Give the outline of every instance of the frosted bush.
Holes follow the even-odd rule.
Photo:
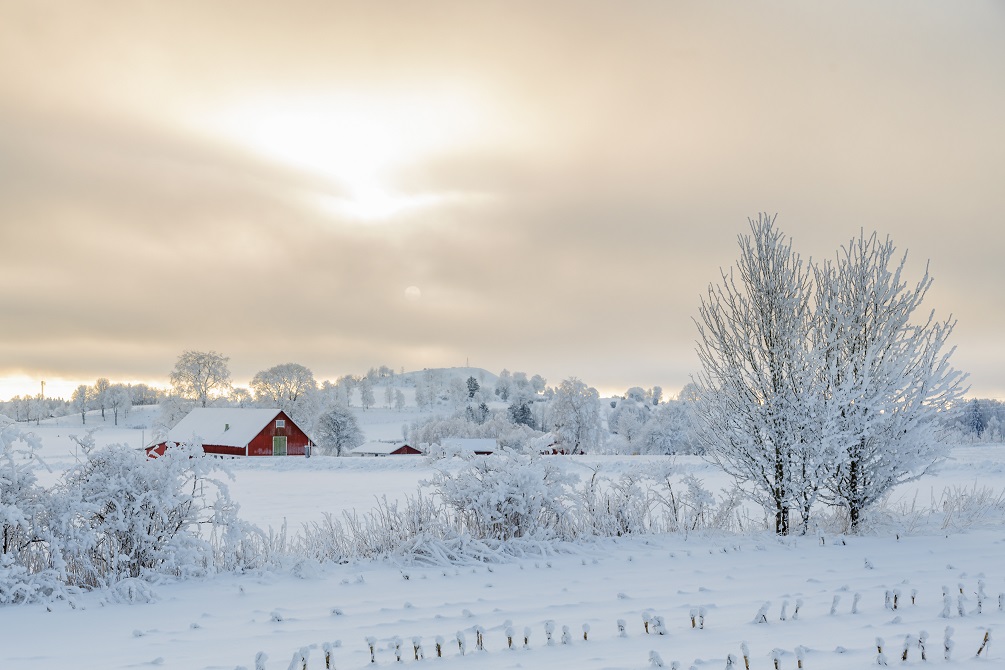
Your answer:
[[[66,595],[65,574],[58,553],[52,551],[54,543],[48,522],[53,513],[51,501],[45,490],[38,485],[32,467],[37,458],[36,451],[41,444],[33,434],[24,432],[14,425],[8,425],[0,429],[0,604],[28,602]]]
[[[555,463],[534,455],[526,455],[506,450],[491,457],[471,462],[455,474],[440,470],[430,482],[447,507],[453,511],[461,526],[477,537],[503,540],[512,538],[531,537],[537,538],[568,537],[569,532],[562,522],[565,510],[562,502],[568,499],[569,488],[576,480],[575,476],[561,470]]]
[[[212,547],[199,528],[219,521],[217,508],[207,502],[206,490],[215,491],[218,498],[227,499],[227,492],[222,483],[208,476],[217,466],[197,446],[177,445],[157,459],[148,459],[144,454],[124,445],[113,445],[89,454],[82,464],[68,473],[56,492],[63,510],[60,525],[71,582],[84,586],[104,586],[123,579],[158,574],[185,576],[204,572],[212,566]]]

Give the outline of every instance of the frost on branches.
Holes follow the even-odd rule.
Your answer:
[[[776,533],[787,534],[793,529],[789,514],[798,513],[802,532],[807,530],[813,505],[820,500],[846,510],[852,531],[858,528],[863,511],[896,485],[920,475],[942,456],[935,435],[939,415],[961,396],[963,376],[949,366],[950,354],[942,353],[954,322],[937,322],[931,314],[919,324],[910,322],[932,282],[927,272],[916,285],[910,286],[901,277],[906,256],[895,265],[893,242],[862,234],[840,250],[836,261],[807,267],[774,225],[774,217],[763,215],[750,221],[751,233],[740,237],[740,257],[735,270],[722,273],[722,284],[710,287],[699,311],[697,351],[704,370],[697,378],[697,413],[708,454],[728,473],[753,486],[752,497],[774,515]]]
[[[542,539],[554,537],[565,512],[562,502],[566,497],[567,488],[575,482],[575,476],[563,471],[552,461],[533,455],[527,455],[504,449],[493,457],[474,460],[454,475],[444,471],[439,471],[431,482],[447,507],[453,510],[459,522],[475,537],[503,540],[515,538],[531,538]]]
[[[145,453],[119,444],[98,450],[84,449],[85,459],[49,489],[38,486],[21,453],[15,460],[18,445],[35,446],[31,437],[9,427],[0,434],[0,519],[3,531],[0,558],[0,603],[21,602],[66,598],[78,589],[113,586],[129,579],[168,576],[182,577],[207,572],[219,567],[235,567],[248,531],[236,518],[236,510],[223,483],[209,476],[219,465],[197,446],[179,445],[157,459],[147,459]]]

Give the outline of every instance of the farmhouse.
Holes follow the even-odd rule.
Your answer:
[[[349,454],[353,456],[380,457],[392,455],[421,455],[422,451],[404,443],[369,442],[350,451]]]
[[[195,408],[169,432],[168,439],[146,448],[148,456],[155,458],[163,454],[169,443],[201,443],[205,453],[223,456],[306,456],[313,445],[310,439],[284,411],[276,409],[227,408]]]

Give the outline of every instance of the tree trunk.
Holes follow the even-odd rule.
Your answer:
[[[849,466],[849,471],[847,500],[849,508],[850,529],[853,533],[857,532],[860,519],[861,507],[859,499],[859,479],[860,475],[859,470],[860,465],[858,461],[858,455],[856,454],[850,459]]]

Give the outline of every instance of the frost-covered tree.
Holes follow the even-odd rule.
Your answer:
[[[465,415],[468,421],[479,424],[483,424],[490,417],[490,411],[486,403],[482,402],[477,405],[468,405],[465,411]]]
[[[338,378],[335,383],[335,395],[338,402],[347,407],[351,405],[350,404],[352,393],[358,383],[358,379],[352,375],[343,375]]]
[[[535,393],[541,393],[545,390],[546,386],[546,379],[539,375],[540,374],[536,374],[531,377],[530,381],[530,385],[532,389]]]
[[[280,408],[286,411],[291,411],[299,399],[317,389],[317,383],[311,370],[305,366],[295,363],[284,363],[256,373],[250,384],[258,402]]]
[[[697,443],[692,423],[692,410],[687,402],[676,400],[672,400],[655,407],[633,441],[639,454],[658,454],[662,455],[699,453],[701,449]]]
[[[128,414],[129,410],[132,405],[132,396],[128,388],[121,384],[113,384],[105,391],[106,402],[107,406],[112,410],[115,424],[117,427],[120,414],[125,418]]]
[[[473,376],[469,376],[466,381],[466,385],[468,393],[468,398],[473,399],[480,389],[480,385],[477,379]]]
[[[625,394],[624,398],[639,403],[644,403],[647,399],[647,392],[641,387],[636,386],[628,389]]]
[[[826,483],[827,500],[847,509],[852,530],[858,530],[862,512],[897,485],[922,475],[944,452],[935,435],[940,412],[946,412],[961,396],[964,376],[948,364],[953,350],[945,347],[955,324],[954,320],[936,321],[932,312],[917,321],[912,321],[933,281],[926,270],[917,284],[909,284],[903,277],[906,253],[897,261],[894,243],[863,232],[839,251],[836,260],[816,267],[817,313],[815,332],[816,346],[821,355],[820,376],[825,439],[834,457]]]
[[[316,421],[314,429],[314,441],[321,454],[339,456],[364,443],[364,436],[352,411],[340,405],[336,404],[320,415]]]
[[[525,400],[521,398],[516,402],[512,403],[508,408],[508,414],[512,423],[525,425],[531,428],[536,428],[536,423],[529,403]]]
[[[584,453],[599,446],[602,439],[602,427],[598,391],[574,377],[563,381],[556,390],[550,409],[550,419],[555,434],[572,454]]]
[[[503,369],[500,373],[497,380],[494,392],[501,400],[508,401],[512,388],[513,381],[511,373],[507,369]]]
[[[394,400],[394,387],[390,385],[391,384],[386,382],[384,392],[384,401],[387,408],[391,407]]]
[[[108,392],[111,386],[110,380],[104,377],[99,377],[92,388],[93,401],[100,410],[102,420],[106,420],[105,411],[109,404]]]
[[[194,404],[191,400],[174,395],[170,395],[162,400],[159,406],[159,413],[154,426],[155,435],[161,438],[166,438],[168,432],[184,418],[188,413],[192,411]]]
[[[637,454],[641,453],[640,446],[636,443],[650,417],[651,407],[648,403],[637,401],[630,395],[626,398],[616,402],[614,407],[609,411],[607,416],[609,431],[615,437],[610,445],[617,451],[625,453]]]
[[[375,401],[373,386],[369,378],[365,377],[360,380],[358,385],[361,405],[365,410],[374,405]]]
[[[232,387],[232,388],[228,396],[228,402],[230,406],[240,408],[250,407],[254,405],[254,397],[248,389],[243,387]]]
[[[250,384],[255,393],[256,400],[259,405],[279,408],[286,412],[300,425],[306,430],[310,430],[319,411],[318,386],[311,370],[303,365],[294,363],[285,363],[259,372],[255,375]]]
[[[468,399],[468,388],[464,382],[459,378],[450,378],[446,389],[451,406],[455,409],[460,409],[466,406]]]
[[[704,370],[695,378],[696,413],[704,429],[700,432],[709,456],[728,474],[753,486],[753,498],[774,516],[776,533],[789,534],[791,507],[802,504],[801,494],[810,494],[820,485],[806,478],[816,471],[815,438],[807,424],[810,414],[807,395],[815,372],[810,345],[812,283],[810,273],[783,234],[774,227],[774,218],[763,214],[750,222],[750,234],[739,236],[740,256],[735,270],[721,271],[721,284],[710,286],[699,310],[697,352]]]
[[[177,395],[195,400],[201,407],[206,407],[213,392],[227,393],[231,386],[229,365],[229,358],[214,351],[204,352],[186,351],[180,355],[170,376],[170,381]]]
[[[93,397],[90,387],[82,384],[75,389],[71,397],[71,402],[74,409],[79,412],[81,416],[82,424],[86,424],[86,412],[90,409]]]
[[[401,389],[395,389],[394,396],[394,405],[396,410],[400,412],[404,410],[406,404],[405,395]]]
[[[983,411],[977,398],[973,398],[967,403],[964,415],[964,427],[978,438],[981,438],[986,428],[986,423]]]

